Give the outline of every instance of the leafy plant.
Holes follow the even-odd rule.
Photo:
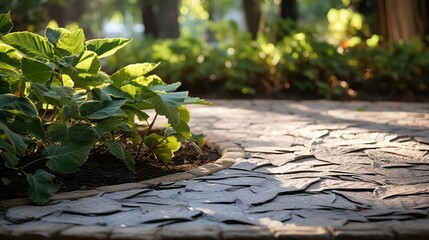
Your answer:
[[[186,104],[209,104],[205,100],[189,97],[187,91],[176,91],[181,83],[165,84],[157,75],[149,74],[160,64],[148,63],[129,64],[110,75],[101,70],[101,59],[111,56],[118,50],[124,47],[131,40],[119,38],[86,40],[82,29],[72,31],[62,28],[46,28],[44,36],[28,32],[10,32],[13,25],[9,13],[0,14],[0,156],[5,167],[24,173],[29,185],[28,194],[34,203],[41,205],[46,203],[51,195],[58,190],[54,175],[38,168],[34,173],[27,172],[28,166],[43,160],[50,171],[65,174],[76,172],[85,162],[91,152],[97,149],[106,149],[113,155],[123,161],[129,170],[135,171],[135,159],[144,151],[150,151],[165,163],[169,162],[182,143],[190,143],[201,151],[196,142],[203,142],[203,136],[191,134],[188,124],[190,117]],[[152,133],[151,130],[158,115],[164,116],[169,120],[163,134]],[[124,146],[130,143],[140,146],[134,157]],[[156,115],[151,121],[147,109],[155,109]],[[38,158],[28,162],[21,161],[25,156],[34,156]]]

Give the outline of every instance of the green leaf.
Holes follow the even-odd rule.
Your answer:
[[[134,104],[133,104],[128,103],[124,104],[122,108],[125,112],[130,113],[133,115],[132,118],[132,122],[134,122],[134,116],[137,116],[140,121],[146,121],[149,117],[149,115],[144,112],[140,109]]]
[[[27,98],[23,97],[16,97],[15,95],[9,94],[4,94],[0,95],[0,109],[5,110],[9,110],[14,109],[18,110],[22,112],[29,117],[37,117],[38,113],[36,108],[34,104]]]
[[[35,175],[30,174],[26,174],[26,179],[29,184],[28,195],[33,202],[38,205],[43,205],[47,203],[49,199],[54,193],[58,191],[59,185],[55,184],[54,180],[55,176],[39,168],[34,174]]]
[[[77,64],[73,66],[79,73],[77,77],[77,79],[75,79],[75,86],[73,87],[82,88],[87,88],[92,82],[98,83],[98,78],[98,73],[101,68],[101,65],[99,60],[97,56],[94,52],[89,51],[85,51],[79,56]],[[102,82],[101,82],[98,84],[102,84]]]
[[[21,57],[18,51],[14,48],[6,44],[0,43],[0,68],[8,69],[15,72],[19,74],[19,72],[21,65]]]
[[[12,152],[7,151],[3,151],[1,154],[2,159],[9,165],[7,166],[15,167],[19,162],[19,158]]]
[[[103,86],[102,91],[108,94],[113,97],[118,98],[126,99],[128,100],[132,100],[133,98],[129,93],[124,91],[119,88],[112,85],[108,85],[104,87]]]
[[[66,33],[70,33],[70,31],[64,28],[53,28],[47,27],[45,30],[45,36],[52,45],[56,46],[58,43],[62,35]]]
[[[170,136],[166,138],[164,138],[158,134],[152,133],[144,139],[144,144],[162,161],[166,164],[167,164],[171,161],[174,156],[175,152],[180,149],[181,143],[177,141],[176,137],[172,136]]]
[[[47,65],[42,62],[28,58],[24,57],[22,60],[22,72],[24,76],[28,81],[32,82],[41,83],[45,83],[50,80],[51,76],[53,72],[53,69]]]
[[[143,76],[156,68],[159,64],[158,62],[157,64],[151,63],[140,63],[138,64],[132,64],[125,67],[119,70],[113,74],[111,76],[111,81],[112,79],[114,85],[118,87],[122,86],[124,82],[127,83],[134,80],[139,77]]]
[[[212,103],[207,101],[203,99],[201,99],[197,97],[187,97],[184,102],[184,104],[197,104],[208,105],[212,105]]]
[[[92,90],[91,88],[91,92],[92,98],[93,100],[97,100],[102,102],[107,101],[112,101],[112,98],[106,93],[100,89],[98,88],[93,88]]]
[[[12,19],[11,21],[10,11],[6,12],[8,13],[0,14],[0,36],[4,35],[8,33],[9,33],[13,26]]]
[[[136,163],[134,159],[131,155],[129,151],[124,148],[119,142],[109,139],[106,143],[108,147],[111,154],[120,159],[123,161],[129,170],[135,172],[135,165]]]
[[[46,166],[50,169],[57,172],[64,174],[72,173],[78,171],[78,168],[84,164],[88,157],[89,153],[92,148],[93,144],[91,143],[85,145],[79,144],[75,144],[68,144],[57,146],[51,146],[47,148],[42,151],[42,155],[47,158]]]
[[[56,142],[62,141],[66,138],[68,131],[68,129],[65,123],[59,122],[54,122],[48,126],[47,133],[51,141]]]
[[[7,136],[10,142],[14,147],[14,153],[17,155],[22,155],[25,151],[27,147],[27,145],[25,142],[26,138],[12,131],[4,124],[0,122],[0,128]]]
[[[57,48],[65,51],[70,54],[77,54],[82,52],[85,51],[85,37],[84,33],[82,29],[76,29],[76,30],[63,33],[56,46]]]
[[[177,133],[178,134],[183,137],[187,139],[191,139],[192,137],[192,135],[190,131],[190,128],[186,122],[182,121],[180,121],[180,123],[174,126],[173,127],[173,128]]]
[[[29,117],[24,114],[16,114],[18,115],[14,116],[13,120],[9,126],[11,130],[15,132],[16,133],[23,135],[32,134],[38,139],[43,140],[45,139],[45,132],[42,124],[40,118],[36,117]]]
[[[98,56],[99,58],[103,58],[114,54],[115,52],[123,47],[131,41],[131,39],[119,38],[111,38],[107,39],[94,39],[87,41],[86,40],[86,44],[87,50],[95,52]]]
[[[188,91],[178,92],[174,92],[170,93],[160,92],[146,91],[142,93],[142,98],[145,99],[151,103],[156,112],[160,115],[166,116],[167,118],[173,126],[180,123],[180,119],[178,107],[181,106],[188,95]]]
[[[186,122],[184,123],[189,123],[190,119],[190,113],[188,109],[183,105],[182,105],[178,107],[179,112],[180,120]]]
[[[80,114],[85,117],[89,119],[102,119],[113,116],[125,116],[125,113],[119,108],[126,103],[126,100],[115,100],[113,101],[106,101],[102,102],[98,101],[89,101],[84,103],[80,108]]]
[[[77,144],[81,143],[82,144],[90,144],[94,141],[96,132],[95,134],[94,128],[89,125],[85,124],[78,124],[68,127],[63,123],[59,122],[55,122],[50,124],[47,131],[49,138],[54,142],[61,142],[64,144],[68,144],[73,143]]]
[[[43,96],[47,103],[51,104],[58,107],[61,107],[71,102],[74,91],[74,89],[70,87],[66,86],[52,86],[50,91],[45,92],[44,91]]]
[[[41,36],[33,33],[27,32],[13,32],[15,33],[10,33],[2,37],[1,41],[13,47],[29,57],[44,61],[47,61],[54,58],[54,46]]]
[[[150,88],[150,90],[155,91],[159,91],[172,92],[176,90],[177,90],[177,88],[181,86],[181,84],[180,82],[176,82],[176,83],[166,85],[164,84],[158,84]]]

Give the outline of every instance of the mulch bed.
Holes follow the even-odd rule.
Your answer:
[[[85,190],[94,189],[98,187],[132,182],[136,182],[184,171],[212,162],[220,158],[219,152],[204,145],[202,148],[203,154],[199,155],[197,151],[191,146],[184,145],[175,155],[174,159],[169,164],[165,164],[156,158],[151,154],[142,155],[136,162],[136,173],[130,172],[122,162],[108,153],[91,155],[83,166],[81,166],[80,171],[72,174],[63,174],[53,173],[61,184],[59,192],[65,192],[77,190]],[[27,183],[23,175],[19,175],[14,171],[8,169],[0,164],[0,200],[26,197]],[[28,169],[28,172],[33,172],[37,168],[46,168],[43,161],[39,166],[36,163],[33,169]]]

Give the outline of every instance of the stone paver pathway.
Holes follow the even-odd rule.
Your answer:
[[[347,239],[351,236],[362,236],[387,239],[429,236],[429,105],[425,104],[311,101],[272,101],[268,100],[242,101],[223,101],[217,100],[214,107],[193,106],[191,111],[194,130],[223,137],[240,145],[247,153],[247,157],[236,159],[231,167],[212,174],[191,179],[160,184],[153,189],[144,188],[103,194],[77,200],[62,200],[55,204],[43,207],[25,206],[11,208],[0,214],[0,234],[13,233],[17,236],[25,230],[46,224],[64,237],[88,235],[96,238],[131,239],[137,235],[141,237],[136,239],[151,239],[155,235],[161,239],[177,239],[202,236],[206,239],[233,239],[245,236],[263,239],[289,237],[319,239]],[[203,233],[188,231],[195,228],[202,229]],[[284,226],[295,226],[284,233]],[[154,231],[164,225],[162,233]],[[94,228],[78,228],[83,225]],[[280,229],[274,235],[272,229]],[[269,229],[272,231],[261,231],[257,229]]]

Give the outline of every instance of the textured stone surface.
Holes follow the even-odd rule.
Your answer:
[[[217,147],[224,155],[220,160],[190,171],[140,182],[99,188],[95,190],[70,193],[54,196],[61,202],[43,207],[27,206],[12,208],[0,214],[0,236],[13,233],[12,229],[50,223],[55,224],[91,225],[90,230],[79,226],[63,231],[64,237],[75,238],[80,234],[84,238],[102,238],[110,235],[115,239],[139,239],[135,236],[141,233],[141,239],[190,239],[204,236],[208,239],[255,239],[259,238],[298,239],[395,239],[428,239],[429,183],[429,107],[425,104],[310,101],[274,101],[270,100],[226,101],[214,101],[215,107],[199,106],[190,106],[194,132],[203,132],[209,135],[208,144]],[[21,202],[0,202],[0,207],[9,207]],[[25,229],[15,235],[24,236]]]

